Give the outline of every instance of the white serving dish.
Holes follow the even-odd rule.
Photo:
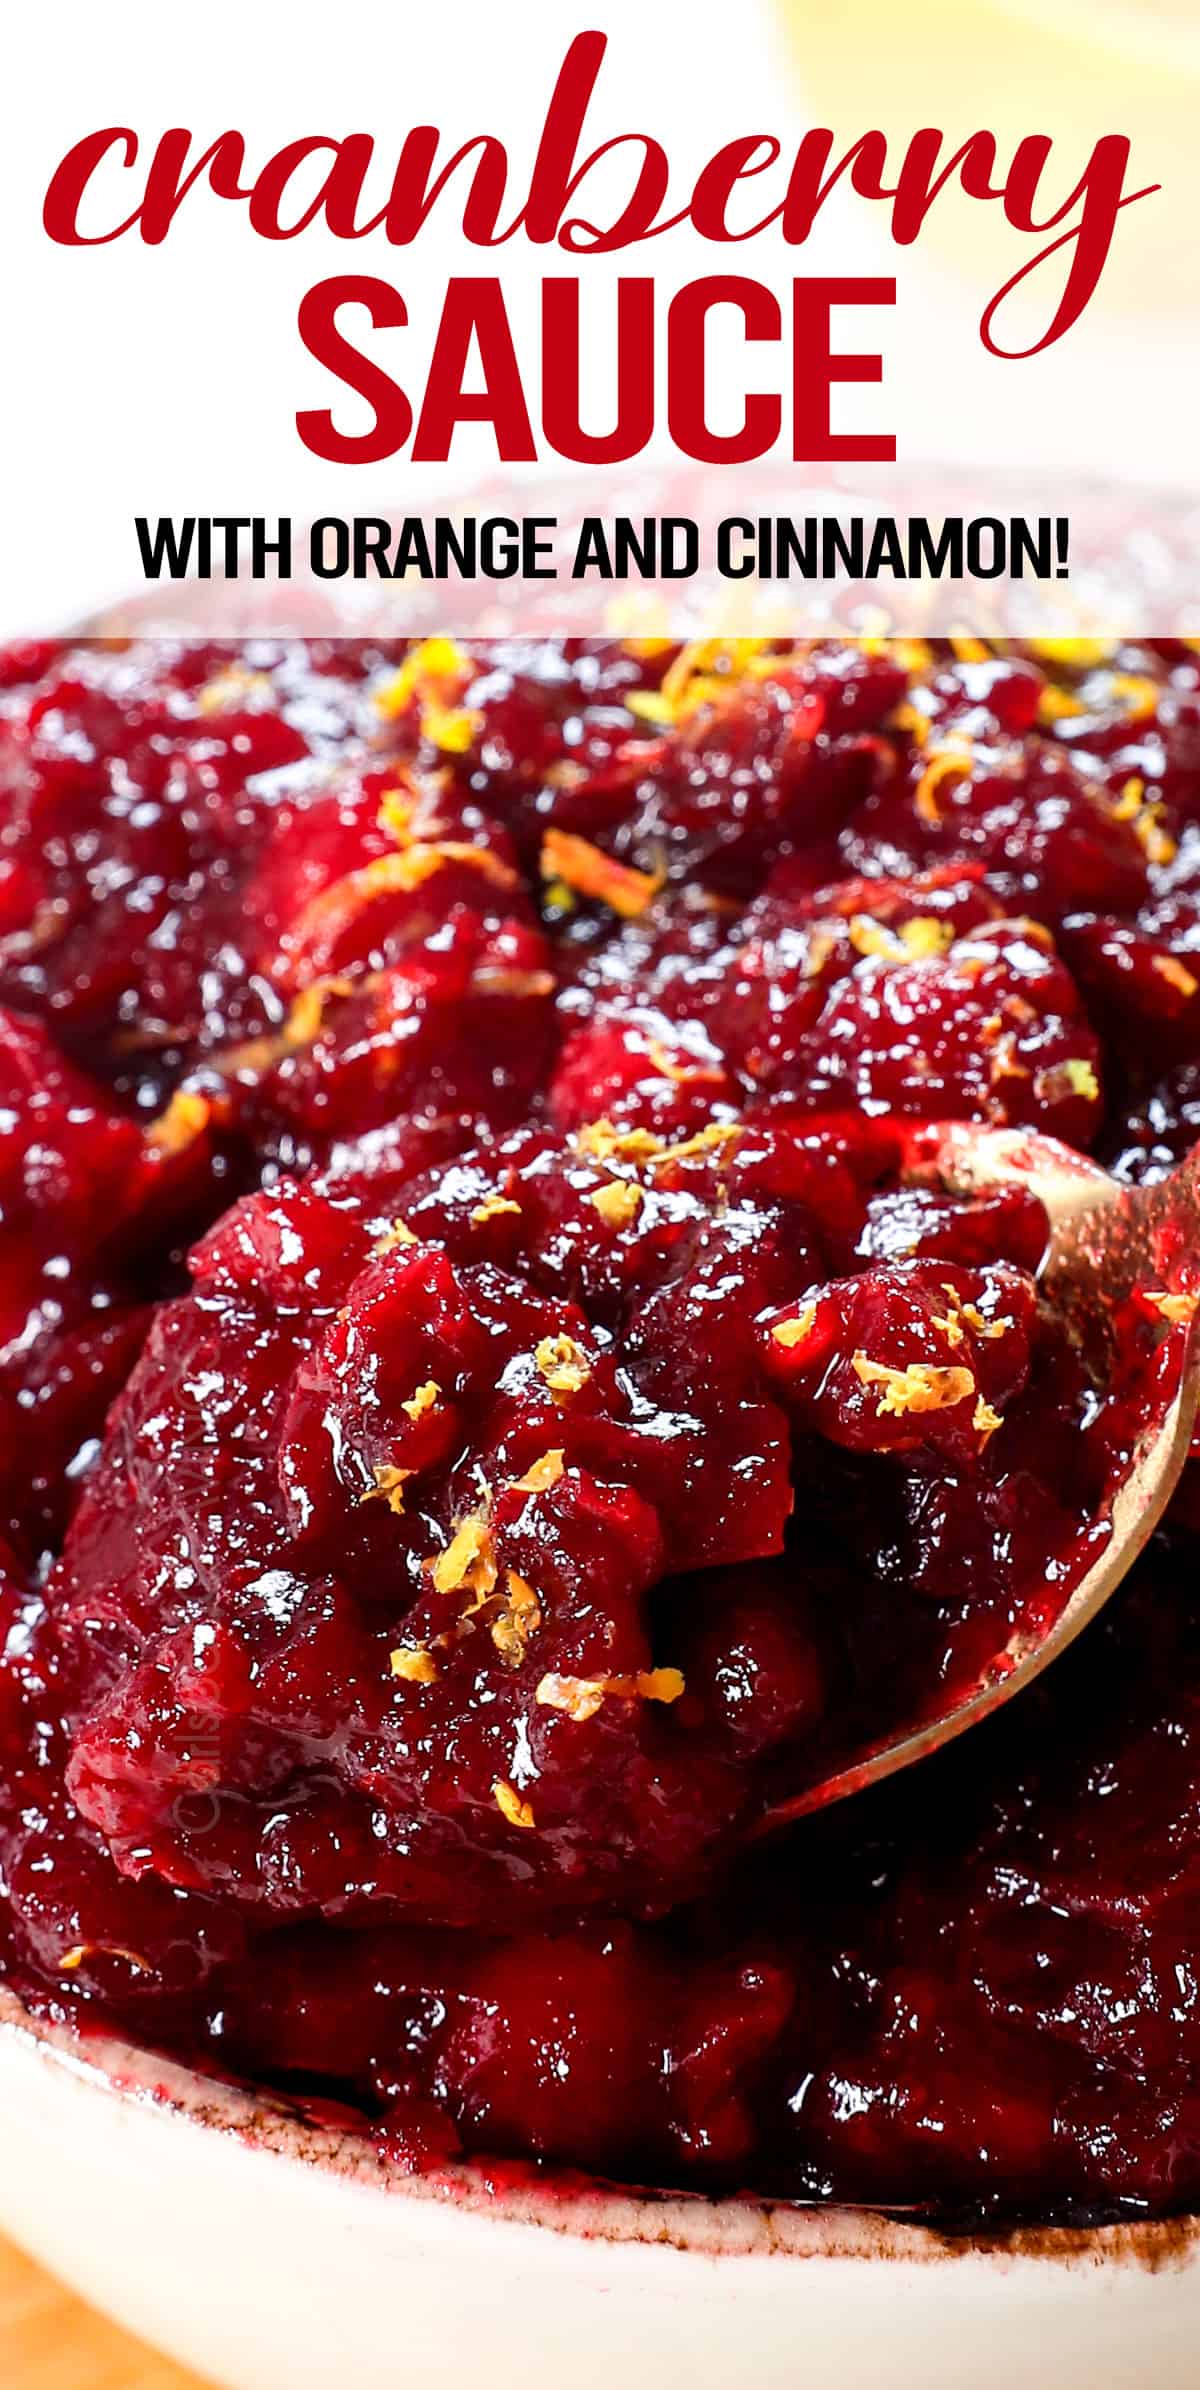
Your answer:
[[[929,2231],[858,2213],[539,2189],[505,2194],[465,2169],[420,2182],[382,2169],[363,2142],[305,2124],[283,2106],[220,2086],[119,2043],[87,2043],[29,2020],[11,1994],[0,1989],[0,2228],[119,2322],[230,2390],[543,2390],[730,2390],[742,2381],[762,2390],[1029,2390],[1052,2381],[1059,2390],[1182,2390],[1200,2380],[1200,2225],[1184,2223],[1027,2233],[1006,2244],[948,2243]]]
[[[1089,2231],[1032,2230],[1001,2240],[956,2240],[861,2211],[559,2189],[499,2190],[470,2168],[419,2179],[383,2169],[364,2141],[304,2122],[284,2103],[215,2083],[122,2041],[77,2038],[33,2020],[0,1983],[0,2228],[98,2308],[225,2390],[743,2390],[1125,2390],[1200,2390],[1200,2218]],[[300,620],[270,592],[200,588],[147,593],[90,625],[109,634],[398,630],[400,622],[342,615],[306,588]]]

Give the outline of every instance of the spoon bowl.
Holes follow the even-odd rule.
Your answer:
[[[969,1194],[1004,1186],[1022,1186],[1040,1198],[1051,1226],[1039,1277],[1041,1296],[1059,1315],[1102,1384],[1111,1364],[1114,1314],[1138,1292],[1154,1295],[1164,1324],[1142,1418],[1079,1546],[1080,1572],[1060,1608],[1023,1619],[966,1693],[956,1685],[943,1708],[866,1746],[830,1772],[761,1812],[748,1837],[756,1842],[925,1758],[983,1720],[1033,1682],[1097,1616],[1127,1575],[1162,1519],[1189,1456],[1200,1408],[1200,1147],[1167,1179],[1145,1188],[1122,1186],[1090,1160],[1050,1137],[1026,1130],[989,1130],[958,1123],[937,1126],[917,1141],[914,1173],[951,1193]]]

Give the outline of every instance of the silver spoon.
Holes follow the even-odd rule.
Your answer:
[[[1200,1146],[1172,1176],[1149,1188],[1124,1188],[1088,1159],[1055,1140],[1030,1131],[981,1129],[953,1123],[935,1141],[927,1174],[951,1193],[1019,1185],[1038,1195],[1048,1214],[1051,1234],[1039,1277],[1042,1294],[1102,1367],[1105,1332],[1112,1309],[1136,1289],[1161,1289],[1173,1261],[1193,1256],[1200,1290]],[[1119,1478],[1110,1487],[1094,1530],[1104,1545],[1048,1627],[1017,1629],[971,1692],[948,1694],[946,1709],[923,1717],[919,1726],[866,1747],[841,1767],[765,1811],[749,1831],[755,1841],[929,1756],[1023,1691],[1093,1620],[1121,1584],[1162,1518],[1187,1460],[1200,1405],[1200,1314],[1165,1323],[1172,1346],[1163,1384]]]

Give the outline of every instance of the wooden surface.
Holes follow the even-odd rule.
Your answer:
[[[204,2390],[193,2375],[185,2373],[91,2312],[4,2240],[0,2238],[0,2384],[3,2390]]]

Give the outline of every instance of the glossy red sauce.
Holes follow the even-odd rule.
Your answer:
[[[338,643],[15,647],[0,660],[0,1967],[38,2011],[106,2022],[220,2069],[349,2106],[404,2164],[478,2151],[650,2183],[917,2206],[946,2217],[1164,2212],[1200,2195],[1200,1661],[1192,1586],[1200,1503],[1188,1478],[1137,1577],[1052,1678],[956,1751],[746,1856],[745,1834],[769,1803],[976,1678],[1015,1627],[1062,1604],[1169,1329],[1154,1303],[1129,1305],[1103,1387],[1036,1294],[1047,1220],[1029,1194],[950,1195],[929,1166],[921,1124],[951,1119],[1038,1127],[1134,1178],[1163,1173],[1200,1133],[1200,662],[1185,645],[999,654],[941,646],[604,643],[459,648],[438,640],[410,653]]]

